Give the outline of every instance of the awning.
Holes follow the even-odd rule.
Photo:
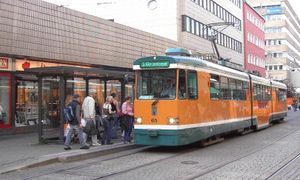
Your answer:
[[[33,73],[39,76],[69,76],[84,77],[91,78],[112,79],[120,79],[125,77],[125,76],[129,79],[133,79],[133,75],[134,75],[133,71],[130,69],[125,70],[121,70],[98,68],[80,67],[60,66],[54,66],[52,67],[48,67],[30,68],[23,70],[26,72]]]

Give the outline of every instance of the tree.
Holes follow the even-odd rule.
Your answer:
[[[296,92],[295,88],[293,84],[289,79],[285,79],[285,80],[280,81],[285,84],[286,84],[287,88],[287,96],[288,98],[292,98],[296,97]]]

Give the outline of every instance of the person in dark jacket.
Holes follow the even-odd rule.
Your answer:
[[[73,100],[67,105],[70,106],[71,106],[73,111],[75,114],[75,116],[72,122],[68,124],[69,128],[69,130],[66,137],[65,145],[64,149],[66,150],[70,150],[72,149],[70,145],[72,137],[72,135],[74,131],[75,130],[78,136],[78,137],[80,144],[80,149],[89,149],[89,147],[86,143],[83,131],[83,127],[81,123],[81,119],[80,112],[81,108],[80,107],[80,97],[78,94],[74,94],[73,96]]]

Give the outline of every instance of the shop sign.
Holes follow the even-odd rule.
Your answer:
[[[267,8],[267,14],[271,14],[269,15],[274,14],[282,14],[283,12],[282,13],[282,8],[280,7],[270,7],[272,8]]]
[[[0,57],[0,68],[3,69],[8,69],[9,65],[8,67],[9,62],[9,58],[5,57]]]

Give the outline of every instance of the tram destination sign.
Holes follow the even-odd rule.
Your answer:
[[[164,61],[144,61],[140,63],[140,68],[165,68],[169,67],[170,63],[170,62],[166,60]]]

